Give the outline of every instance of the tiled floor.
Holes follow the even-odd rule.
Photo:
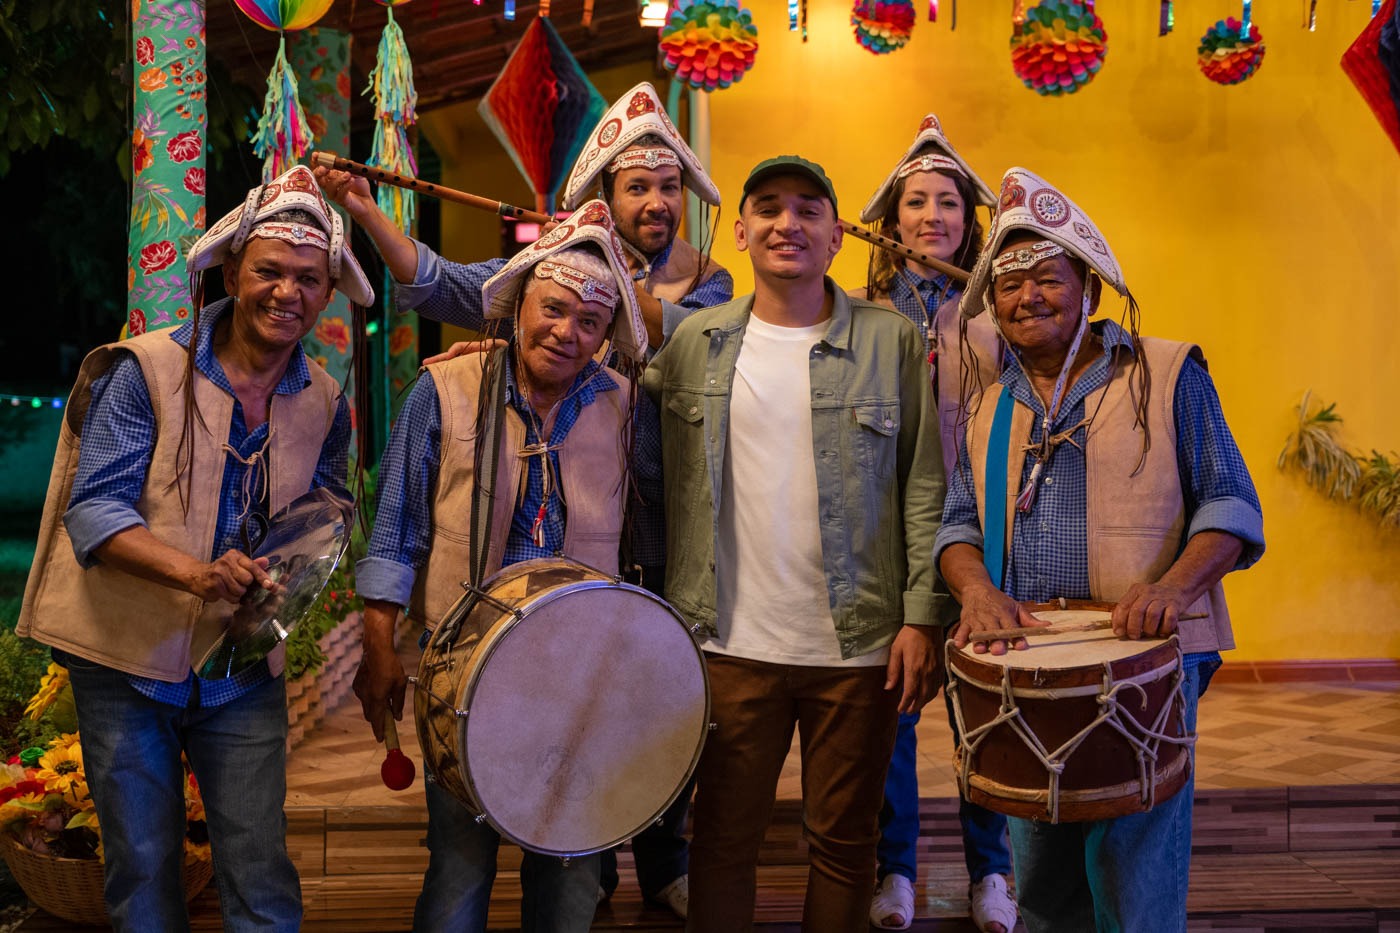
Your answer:
[[[1241,684],[1224,682],[1213,685],[1200,703],[1197,766],[1197,789],[1212,789],[1383,783],[1400,783],[1400,683],[1383,682],[1356,684],[1304,683]],[[288,778],[288,806],[348,806],[421,805],[421,784],[397,794],[386,789],[378,776],[384,748],[376,746],[353,698],[329,716],[319,729],[293,752]],[[951,738],[941,697],[928,706],[918,728],[921,796],[928,797],[955,796]],[[779,784],[780,800],[800,797],[800,771],[795,752],[790,755]],[[405,752],[421,765],[413,728],[400,729]]]

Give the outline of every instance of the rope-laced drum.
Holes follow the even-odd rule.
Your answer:
[[[1111,628],[1031,637],[1028,649],[995,656],[947,645],[949,690],[962,739],[953,759],[964,798],[989,809],[1014,816],[1056,822],[1099,820],[1147,810],[1179,791],[1190,775],[1193,734],[1187,734],[1184,712],[1182,657],[1177,638],[1146,641],[1118,641]],[[1108,619],[1112,605],[1079,601],[1032,606],[1035,616],[1054,624]]]
[[[612,847],[654,822],[676,798],[695,769],[709,724],[709,690],[703,655],[680,617],[662,599],[568,559],[539,559],[510,565],[477,589],[470,587],[434,632],[421,658],[415,696],[417,729],[426,764],[434,779],[506,838],[531,851],[558,856],[581,855]]]

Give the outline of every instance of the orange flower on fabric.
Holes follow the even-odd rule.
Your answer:
[[[396,356],[412,347],[415,341],[416,336],[412,326],[399,326],[392,331],[389,344],[389,351],[392,356]]]
[[[133,173],[138,176],[155,162],[152,153],[154,141],[147,139],[142,129],[138,128],[133,132],[132,143]]]
[[[336,316],[322,319],[316,327],[314,336],[317,340],[343,354],[348,350],[350,339],[350,330],[343,317]]]
[[[153,67],[145,70],[139,76],[139,85],[143,91],[152,92],[165,88],[167,81],[165,72],[159,68]]]

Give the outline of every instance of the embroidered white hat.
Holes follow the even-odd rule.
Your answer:
[[[621,96],[605,113],[593,131],[577,159],[566,183],[561,203],[566,210],[572,210],[592,193],[600,173],[606,169],[637,139],[649,133],[660,137],[679,160],[683,181],[700,199],[712,205],[720,205],[720,194],[695,155],[669,118],[653,86],[643,81]],[[657,167],[653,156],[653,164],[644,167]]]
[[[913,172],[924,172],[942,169],[955,172],[966,177],[974,189],[978,203],[991,208],[996,206],[996,198],[991,190],[956,151],[943,133],[940,122],[935,114],[927,114],[921,123],[913,144],[872,197],[860,214],[860,221],[871,224],[883,217],[887,208],[887,201],[900,178]]]
[[[994,308],[991,292],[993,262],[1010,232],[1020,229],[1028,230],[1045,240],[1055,243],[1085,262],[1110,286],[1123,297],[1129,297],[1127,286],[1116,258],[1095,225],[1080,208],[1048,183],[1024,168],[1014,166],[1003,175],[999,204],[985,245],[972,272],[961,302],[961,312],[966,317],[974,317],[984,311],[992,312]]]
[[[227,214],[209,228],[188,251],[186,267],[190,274],[219,265],[242,250],[253,229],[274,215],[286,210],[299,209],[308,212],[316,221],[320,231],[308,231],[293,223],[277,237],[293,243],[305,238],[308,245],[328,246],[329,273],[337,288],[354,304],[366,307],[374,302],[374,291],[349,247],[340,215],[329,207],[309,167],[297,165],[267,184],[250,190],[243,204]]]
[[[611,342],[617,351],[635,360],[643,360],[647,344],[647,335],[626,258],[607,205],[596,199],[586,203],[570,216],[513,257],[482,285],[484,316],[489,319],[513,317],[518,296],[531,269],[542,266],[536,275],[550,278],[568,287],[585,300],[615,303],[615,325]],[[591,243],[601,253],[612,279],[600,282],[588,269],[569,268],[567,262],[549,263],[550,258],[586,245]]]

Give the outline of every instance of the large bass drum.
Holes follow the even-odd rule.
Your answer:
[[[426,766],[439,784],[509,840],[532,852],[564,856],[594,853],[626,840],[656,820],[684,789],[696,766],[709,725],[709,687],[703,655],[681,618],[661,598],[567,559],[537,559],[511,565],[462,597],[433,633],[421,659],[415,695],[416,724]]]

